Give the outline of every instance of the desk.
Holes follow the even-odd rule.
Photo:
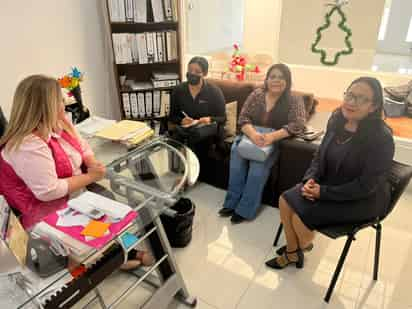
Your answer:
[[[112,304],[107,305],[98,288],[99,284],[125,262],[128,253],[133,247],[126,250],[116,238],[101,250],[91,250],[81,259],[82,263],[88,266],[88,270],[74,281],[67,269],[45,280],[38,278],[32,273],[25,274],[34,282],[29,289],[29,295],[22,298],[18,308],[31,308],[40,304],[44,308],[70,308],[92,290],[96,294],[91,302],[98,301],[102,308],[112,308],[116,306],[143,281],[156,288],[152,296],[141,308],[150,309],[157,309],[166,308],[174,297],[191,306],[196,306],[196,299],[190,296],[174,258],[173,253],[158,215],[166,213],[173,214],[169,207],[175,203],[184,184],[192,177],[189,182],[195,182],[197,178],[195,170],[199,168],[197,159],[191,151],[183,145],[171,139],[160,137],[148,141],[133,150],[129,149],[122,145],[94,138],[88,140],[95,153],[97,158],[107,164],[107,180],[102,182],[115,194],[116,199],[127,204],[139,212],[139,216],[126,230],[139,236],[139,240],[134,246],[146,240],[157,262],[145,272],[141,270],[132,273],[137,279],[134,283],[121,293]]]

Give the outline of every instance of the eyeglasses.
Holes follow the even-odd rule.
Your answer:
[[[285,80],[285,77],[282,75],[270,75],[269,77],[268,75],[268,79],[269,81],[280,80]]]
[[[349,92],[345,92],[344,95],[344,101],[348,102],[352,101],[357,105],[365,105],[373,100],[361,95],[354,95],[353,93]]]

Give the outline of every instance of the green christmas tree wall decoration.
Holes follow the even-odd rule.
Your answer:
[[[324,65],[333,66],[337,64],[340,56],[345,55],[350,55],[353,51],[351,40],[352,32],[350,28],[346,24],[347,19],[342,9],[342,5],[347,3],[337,0],[336,0],[336,4],[332,5],[331,9],[325,16],[325,24],[319,27],[316,32],[317,34],[315,41],[311,46],[312,52],[321,54],[321,58],[320,60]],[[328,28],[331,24],[331,16],[335,13],[339,14],[340,18],[340,21],[338,25],[339,29],[346,33],[345,40],[345,49],[339,51],[334,55],[333,60],[329,61],[327,59],[327,54],[325,50],[317,47],[318,43],[321,41],[322,35],[322,31]]]

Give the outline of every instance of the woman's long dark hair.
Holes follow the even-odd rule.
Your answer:
[[[383,119],[383,106],[384,102],[383,91],[381,84],[376,78],[370,77],[361,77],[354,80],[350,85],[348,89],[353,85],[359,83],[364,83],[368,85],[371,89],[373,93],[373,104],[376,108],[376,110],[360,121],[356,135],[356,139],[359,141],[363,141],[371,134],[380,132],[385,129],[387,129],[391,132],[392,130],[386,124]],[[330,128],[334,129],[339,132],[343,130],[344,126],[347,121],[343,115],[340,107],[333,112],[330,122]]]

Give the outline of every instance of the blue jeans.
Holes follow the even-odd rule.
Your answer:
[[[274,144],[275,149],[265,162],[252,161],[242,158],[237,151],[237,147],[240,141],[239,135],[235,140],[232,146],[231,151],[230,166],[229,185],[225,200],[223,207],[225,208],[234,209],[237,214],[247,219],[253,219],[256,215],[256,213],[261,204],[262,193],[273,166],[278,157],[279,152],[278,143]]]

